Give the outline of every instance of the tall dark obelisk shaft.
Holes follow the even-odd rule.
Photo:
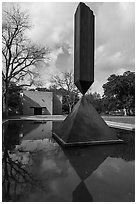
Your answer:
[[[82,96],[82,97],[79,101],[74,107],[72,111],[66,118],[63,122],[60,127],[55,130],[53,134],[55,139],[63,146],[71,146],[88,145],[107,144],[120,143],[124,141],[118,139],[115,132],[108,127],[108,126],[92,105],[86,96]],[[75,84],[81,92],[84,95],[88,89],[94,81],[94,16],[92,11],[84,3],[80,3],[76,11],[75,16],[75,41],[74,64],[74,80]]]
[[[94,81],[94,18],[93,11],[83,3],[79,3],[75,15],[75,31],[74,36],[75,34],[74,45],[74,82],[75,84],[82,94],[85,94],[88,89]]]

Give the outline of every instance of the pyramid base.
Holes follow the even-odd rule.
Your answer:
[[[62,140],[64,139],[62,139],[55,133],[53,133],[53,138],[63,147],[73,147],[86,146],[99,145],[110,144],[108,145],[113,144],[121,144],[125,143],[124,141],[120,139],[114,140],[105,140],[95,141],[79,142],[66,142]]]
[[[119,139],[116,134],[105,122],[97,112],[88,99],[84,96],[83,96],[75,106],[72,111],[63,122],[59,128],[53,133],[53,136],[59,144],[66,147],[79,146],[95,145],[102,144],[110,144],[123,143],[123,140]]]

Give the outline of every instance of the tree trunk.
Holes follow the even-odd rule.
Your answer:
[[[69,103],[69,114],[71,111],[71,105]]]
[[[3,95],[3,113],[7,118],[8,114],[8,94],[6,90],[5,93]]]

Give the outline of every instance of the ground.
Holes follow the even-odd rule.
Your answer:
[[[135,124],[135,117],[133,116],[102,116],[104,120],[109,121],[117,122],[122,123]]]

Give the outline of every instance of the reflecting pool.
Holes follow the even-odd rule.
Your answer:
[[[3,201],[14,202],[62,202],[62,201],[67,202],[101,202],[130,202],[135,200],[135,151],[134,140],[129,140],[128,144],[105,145],[62,149],[52,137],[52,131],[56,130],[60,122],[44,121],[46,122],[26,121],[10,121],[3,124],[3,184]],[[125,133],[127,138],[128,133],[123,131],[119,133],[124,138]],[[132,132],[129,138],[134,138],[134,133]]]

